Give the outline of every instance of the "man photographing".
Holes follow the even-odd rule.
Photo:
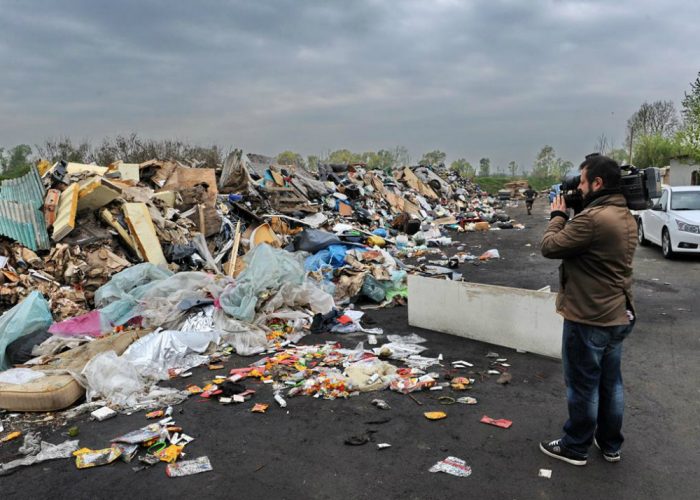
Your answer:
[[[562,438],[539,443],[542,453],[575,465],[586,465],[590,444],[595,444],[608,462],[619,462],[623,437],[621,431],[624,407],[621,368],[622,342],[633,329],[635,319],[631,291],[633,258],[637,242],[636,222],[630,213],[620,187],[621,172],[618,163],[604,155],[588,155],[580,167],[581,174],[578,188],[583,196],[584,209],[569,221],[566,204],[561,194],[552,201],[550,222],[541,242],[541,251],[544,257],[563,260],[560,266],[560,288],[557,298],[557,312],[564,317],[562,348],[562,360],[566,385],[569,417],[563,428]]]

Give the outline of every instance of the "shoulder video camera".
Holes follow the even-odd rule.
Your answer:
[[[651,207],[651,199],[661,197],[661,182],[660,169],[653,167],[642,169],[629,165],[620,165],[621,175],[620,188],[627,202],[628,208],[632,210],[644,210]],[[576,214],[583,209],[583,195],[578,189],[581,177],[580,175],[565,177],[560,185],[560,191],[563,195],[567,207],[572,208]],[[587,155],[587,159],[598,153]]]

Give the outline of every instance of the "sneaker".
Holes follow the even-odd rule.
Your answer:
[[[540,449],[544,454],[571,464],[581,466],[586,465],[587,461],[587,457],[573,452],[566,448],[561,443],[561,438],[550,442],[544,441],[540,443]]]
[[[602,453],[603,457],[606,461],[611,463],[618,462],[621,460],[621,454],[619,451],[615,452],[612,453],[603,451],[600,447],[595,437],[593,442],[596,448],[598,448]]]

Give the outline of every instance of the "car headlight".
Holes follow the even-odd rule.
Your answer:
[[[697,225],[690,224],[683,222],[679,220],[676,220],[677,227],[679,231],[687,232],[691,233],[698,234],[700,233],[700,227]]]

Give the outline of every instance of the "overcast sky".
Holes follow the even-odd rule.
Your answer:
[[[547,1],[541,0],[290,1],[190,1],[0,0],[0,145],[35,144],[49,137],[67,136],[99,142],[105,136],[135,132],[144,137],[185,139],[205,145],[214,143],[272,155],[290,148],[306,156],[344,147],[359,152],[405,145],[416,162],[426,150],[440,149],[448,153],[448,162],[462,156],[476,165],[482,156],[503,167],[512,159],[528,167],[544,144],[552,145],[559,155],[578,164],[603,133],[622,146],[626,119],[645,101],[672,99],[679,108],[681,98],[700,70],[700,2],[688,0]]]

